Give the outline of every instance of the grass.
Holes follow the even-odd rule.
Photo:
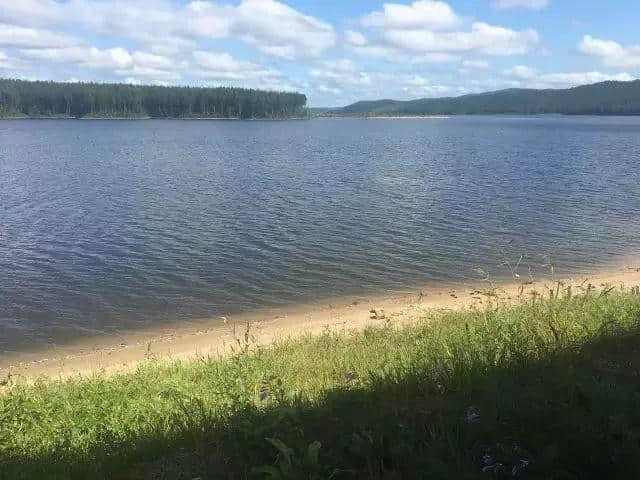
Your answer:
[[[348,336],[329,332],[222,359],[210,359],[170,365],[150,364],[131,374],[59,382],[43,381],[29,386],[12,380],[0,398],[0,478],[182,479],[255,478],[290,479],[461,479],[520,478],[543,479],[636,478],[640,477],[640,294],[611,291],[596,293],[590,289],[582,296],[552,294],[514,307],[489,308],[483,311],[430,314],[415,325],[400,328],[390,324]]]

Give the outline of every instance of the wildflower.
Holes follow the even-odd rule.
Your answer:
[[[356,372],[350,371],[348,372],[346,372],[344,376],[345,378],[346,383],[349,384],[358,378],[358,374]]]
[[[259,393],[259,398],[261,402],[267,400],[270,394],[270,389],[269,387],[265,385],[266,386],[262,386]]]
[[[490,465],[487,465],[482,468],[482,472],[485,473],[501,474],[504,470],[504,466],[502,463],[498,462]]]
[[[474,423],[480,420],[480,415],[478,411],[475,407],[472,406],[467,409],[466,416],[466,421],[469,423]]]
[[[523,471],[527,469],[531,461],[523,459],[520,459],[520,460],[519,464],[515,465],[512,470],[512,473],[511,471],[513,477],[518,477]]]

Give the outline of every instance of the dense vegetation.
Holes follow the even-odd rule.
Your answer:
[[[5,79],[0,79],[0,117],[80,117],[171,118],[208,117],[221,118],[285,118],[306,116],[306,96],[298,93],[274,92],[230,87],[206,88],[152,86],[141,86],[124,84],[35,82]]]
[[[640,80],[629,82],[618,82],[610,81],[567,89],[548,89],[544,90],[526,89],[510,89],[492,92],[454,97],[405,101],[388,100],[370,101],[361,101],[345,107],[327,112],[332,115],[445,115],[468,114],[575,114],[612,115],[640,115]]]
[[[0,478],[13,479],[157,479],[269,478],[274,479],[474,479],[501,478],[560,479],[627,479],[640,477],[640,295],[606,290],[596,293],[589,285],[579,297],[558,286],[547,299],[536,298],[518,306],[454,313],[433,313],[415,325],[403,328],[389,324],[351,335],[331,333],[287,342],[263,351],[243,342],[237,356],[225,360],[204,358],[196,362],[170,365],[150,364],[131,374],[25,385],[11,378],[0,396]]]

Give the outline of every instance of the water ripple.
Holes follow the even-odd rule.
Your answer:
[[[160,322],[206,318],[268,306],[278,306],[325,297],[398,289],[435,281],[448,282],[471,277],[478,266],[497,276],[507,273],[502,261],[522,255],[538,270],[550,257],[561,271],[588,269],[640,251],[639,183],[640,118],[530,118],[525,129],[516,117],[462,117],[441,121],[370,122],[361,120],[294,122],[22,122],[0,121],[0,350],[18,349],[98,332],[149,326]]]

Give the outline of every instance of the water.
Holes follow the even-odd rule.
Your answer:
[[[306,122],[112,121],[1,121],[0,131],[0,350],[18,350],[67,340],[85,334],[158,325],[168,321],[202,319],[269,306],[283,306],[319,298],[399,290],[409,286],[474,278],[473,268],[481,267],[498,277],[506,272],[502,260],[524,254],[538,272],[550,258],[562,272],[594,269],[640,251],[640,118],[542,117],[460,117],[443,120],[318,120]]]

